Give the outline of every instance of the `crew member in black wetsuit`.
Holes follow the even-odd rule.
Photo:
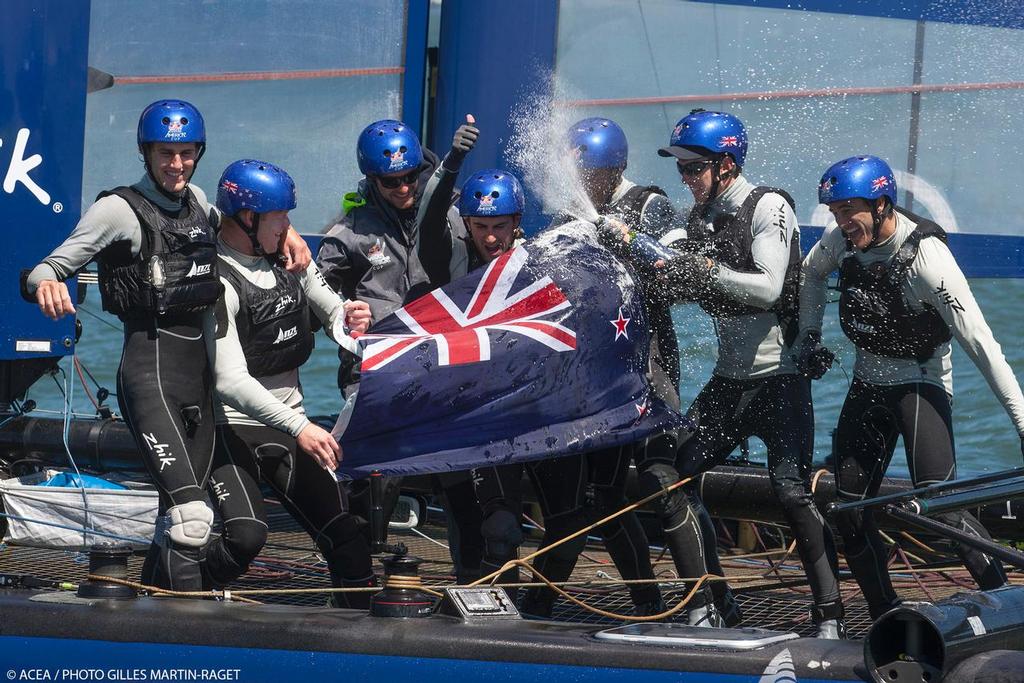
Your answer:
[[[210,483],[224,522],[223,536],[207,546],[206,568],[214,584],[223,586],[241,575],[265,544],[267,527],[263,498],[258,483],[262,478],[274,491],[282,504],[312,537],[326,561],[334,587],[366,586],[374,584],[367,536],[360,521],[348,512],[345,490],[332,473],[342,456],[339,445],[327,431],[305,418],[298,368],[308,359],[315,342],[309,314],[314,313],[334,341],[356,349],[347,331],[365,332],[371,315],[367,303],[344,301],[329,287],[314,264],[298,275],[286,271],[277,260],[278,237],[288,226],[288,211],[296,207],[295,186],[289,174],[271,163],[243,159],[228,166],[218,184],[217,207],[223,215],[218,244],[221,280],[226,290],[206,328],[206,345],[214,370],[218,402],[216,447]],[[332,605],[367,608],[369,593],[335,593]]]
[[[436,265],[448,259],[448,276],[436,273],[436,279],[445,283],[489,263],[522,242],[523,236],[519,225],[525,202],[520,182],[511,174],[498,168],[475,172],[463,186],[457,205],[468,234],[461,235],[449,224],[440,231],[424,232],[420,248],[423,262]],[[472,470],[472,481],[483,517],[480,529],[484,543],[479,575],[492,573],[517,556],[522,540],[522,480],[524,464],[505,465]],[[552,543],[585,526],[587,520],[582,504],[586,481],[584,462],[578,457],[563,457],[525,464],[525,468],[537,491],[546,526],[542,546]],[[568,579],[586,538],[580,537],[541,556],[536,565],[541,573],[555,581]],[[501,583],[516,583],[519,569],[513,568],[501,575]],[[529,598],[524,602],[523,611],[545,617],[537,612]],[[515,600],[517,591],[509,590]]]
[[[658,238],[678,239],[686,235],[674,209],[660,187],[638,185],[624,177],[628,154],[628,142],[622,128],[610,119],[594,117],[581,120],[569,128],[568,139],[584,190],[600,215],[615,215],[631,229],[639,230]],[[600,527],[599,531],[608,551],[624,580],[651,580],[649,584],[630,584],[629,588],[636,615],[656,614],[664,610],[660,590],[654,579],[647,536],[635,512],[629,512]],[[625,489],[630,461],[648,449],[676,449],[673,434],[653,437],[639,443],[566,458],[580,459],[585,463],[592,504],[587,509],[591,521],[596,521],[628,506]],[[671,406],[679,407],[679,367],[677,343],[669,311],[670,301],[659,291],[645,292],[648,318],[651,322],[650,378],[655,389]],[[523,607],[528,612],[544,616],[550,615],[556,594],[548,589],[535,588],[528,591]],[[553,580],[567,580],[574,564],[565,560],[558,566],[563,576],[544,575]],[[586,503],[582,500],[560,502],[561,507],[569,509]]]
[[[798,226],[788,194],[778,189],[754,186],[740,174],[748,146],[744,125],[732,114],[697,110],[679,121],[662,156],[673,157],[696,203],[687,223],[687,241],[678,244],[683,253],[664,248],[642,235],[627,237],[634,260],[663,280],[663,286],[685,299],[695,300],[714,318],[720,348],[713,376],[687,411],[697,429],[684,441],[675,460],[652,457],[638,464],[645,493],[699,474],[723,462],[742,440],[757,435],[767,446],[769,476],[793,533],[814,597],[812,615],[822,638],[842,637],[842,612],[832,537],[810,494],[809,478],[813,445],[813,418],[809,380],[798,373],[789,349],[796,332],[795,319],[800,259]],[[702,504],[694,488],[685,493],[677,490],[661,499],[658,508],[677,570],[684,576],[699,576],[714,568],[713,529],[701,528]],[[691,623],[718,623],[717,615],[699,602],[690,613]]]
[[[144,462],[159,491],[161,519],[142,573],[143,582],[175,590],[202,590],[203,582],[199,564],[202,550],[209,539],[213,515],[205,489],[213,450],[214,428],[210,371],[202,335],[202,317],[223,291],[218,277],[214,229],[220,221],[201,189],[188,183],[206,147],[204,119],[193,105],[179,100],[160,100],[145,108],[138,123],[137,142],[147,173],[133,185],[104,192],[82,217],[72,234],[31,272],[27,284],[45,315],[55,319],[75,311],[64,281],[95,259],[99,262],[100,291],[104,309],[118,316],[124,323],[124,347],[118,371],[118,400],[121,413],[136,440]],[[310,257],[304,241],[289,229],[288,248],[293,267],[306,268]]]
[[[951,411],[952,384],[951,341],[954,336],[984,376],[1024,441],[1024,399],[1021,389],[945,241],[945,233],[938,225],[898,207],[895,176],[886,162],[874,156],[858,156],[837,162],[822,175],[818,201],[827,204],[835,219],[803,261],[800,300],[800,367],[818,377],[828,368],[830,355],[821,345],[821,327],[829,273],[839,270],[840,320],[843,331],[856,347],[854,378],[841,412],[835,438],[838,492],[841,502],[876,496],[899,437],[903,437],[911,477],[915,487],[951,480],[956,476]],[[887,552],[871,509],[841,514],[837,520],[847,560],[875,618],[899,604],[887,568]],[[958,554],[981,589],[1003,586],[1006,577],[998,560],[961,545]],[[988,533],[969,512],[958,512],[936,516],[952,526],[988,539]]]
[[[434,263],[423,262],[419,248],[421,234],[440,234],[450,222],[458,234],[462,234],[461,220],[452,204],[453,189],[463,160],[475,143],[479,132],[470,119],[456,130],[450,151],[441,162],[433,152],[422,147],[416,134],[401,122],[386,119],[370,124],[361,133],[356,146],[359,169],[365,175],[355,192],[344,195],[342,213],[327,230],[316,260],[329,285],[346,298],[368,302],[375,323],[395,310],[448,281],[448,257]],[[445,506],[454,525],[450,537],[453,559],[460,582],[474,580],[481,547],[473,530],[478,524],[469,476],[463,473],[440,477],[449,504]],[[338,380],[343,396],[350,396],[358,385],[357,358],[341,348]],[[351,485],[352,511],[365,517],[369,507],[368,485],[363,479]],[[385,515],[390,520],[398,495],[401,478],[386,478]]]

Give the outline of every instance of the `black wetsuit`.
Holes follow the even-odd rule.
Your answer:
[[[142,581],[159,587],[185,591],[202,589],[199,543],[181,545],[171,541],[164,524],[169,509],[190,504],[209,505],[205,487],[212,457],[214,432],[210,370],[202,336],[202,309],[214,300],[219,289],[210,249],[217,218],[200,189],[189,185],[179,198],[172,200],[158,190],[148,174],[132,186],[101,194],[81,219],[72,234],[37,266],[28,277],[32,292],[44,280],[64,281],[93,260],[100,262],[100,289],[105,309],[118,315],[124,323],[124,344],[118,372],[118,401],[121,413],[136,440],[142,460],[159,492],[161,521],[143,569]],[[162,258],[163,289],[156,293],[149,285],[150,257],[157,254]]]
[[[587,521],[583,505],[586,483],[586,471],[583,458],[569,456],[527,463],[477,469],[472,471],[475,492],[483,513],[482,532],[484,548],[480,571],[483,576],[495,572],[507,562],[516,558],[523,539],[521,523],[522,507],[522,480],[524,468],[534,487],[543,516],[544,531],[541,548],[551,545],[585,526]],[[586,535],[580,536],[541,555],[533,561],[533,566],[546,577],[557,582],[568,578],[586,542]],[[500,582],[515,583],[519,573],[516,567],[501,574]],[[528,598],[522,609],[528,613],[537,614]],[[516,590],[508,590],[515,600]]]
[[[969,287],[967,281],[945,243],[942,229],[896,206],[894,233],[864,251],[852,246],[838,227],[830,225],[803,261],[800,300],[801,330],[820,330],[829,273],[840,270],[840,320],[845,333],[854,341],[857,350],[853,381],[840,415],[834,443],[837,463],[837,487],[840,500],[851,501],[876,496],[898,439],[902,436],[913,483],[918,486],[955,479],[954,441],[951,427],[952,393],[951,337],[956,338],[988,382],[1020,434],[1024,434],[1024,396]],[[876,618],[898,603],[887,567],[888,553],[871,509],[844,512],[835,519],[844,541],[846,559],[867,600],[871,614]],[[998,588],[1006,579],[999,561],[962,545],[956,551],[982,589]],[[942,514],[940,520],[985,539],[989,535],[969,512]]]
[[[335,320],[344,314],[343,304],[313,265],[298,277],[262,259],[235,251],[222,242],[219,247],[225,294],[216,308],[215,358],[218,396],[227,404],[218,417],[217,442],[210,485],[223,519],[223,535],[209,544],[206,555],[206,570],[214,585],[225,585],[243,574],[266,542],[267,518],[258,482],[262,480],[272,488],[278,500],[315,542],[327,564],[333,587],[365,587],[374,583],[365,521],[350,513],[345,488],[309,454],[297,447],[296,438],[309,424],[302,411],[298,369],[312,350],[311,312],[333,333]],[[334,605],[367,608],[369,593],[335,593]],[[280,330],[292,330],[292,335],[282,335]],[[257,416],[266,424],[253,424]]]
[[[757,188],[740,176],[708,206],[695,208],[690,217],[687,241],[679,243],[681,249],[712,258],[718,265],[717,273],[708,272],[709,283],[697,293],[676,286],[669,276],[664,285],[682,299],[696,300],[715,320],[720,349],[714,373],[687,412],[696,430],[684,438],[677,455],[666,450],[652,451],[638,464],[642,494],[651,493],[683,478],[694,477],[723,462],[743,439],[756,435],[767,445],[769,477],[798,543],[798,548],[815,600],[815,622],[842,617],[834,546],[829,528],[815,506],[808,486],[813,444],[813,418],[809,381],[798,374],[790,355],[789,316],[795,313],[795,283],[800,264],[796,220],[785,193]],[[714,530],[694,485],[685,491],[675,490],[656,504],[677,571],[681,576],[698,577],[705,573],[720,574]],[[691,604],[701,608],[708,598],[698,593]],[[713,582],[710,591],[724,589],[724,582]]]
[[[855,378],[842,408],[835,437],[835,449],[838,456],[837,471],[838,492],[841,502],[873,497],[877,494],[899,438],[903,437],[911,478],[914,488],[956,479],[951,403],[943,388],[931,383],[873,385]],[[873,511],[866,510],[838,516],[837,523],[843,537],[847,561],[858,580],[872,616],[877,618],[899,603],[888,570],[888,557]],[[956,544],[957,553],[979,586],[985,590],[1001,587],[1006,581],[1006,575],[998,561],[968,546]],[[939,521],[989,540],[989,534],[973,515],[963,510],[934,516]]]
[[[653,437],[639,443],[568,457],[581,462],[574,465],[562,465],[561,477],[568,472],[584,471],[592,495],[586,496],[570,487],[555,488],[560,526],[554,529],[548,523],[544,543],[550,543],[558,539],[551,533],[557,531],[564,536],[616,512],[629,504],[625,494],[626,479],[631,459],[642,462],[647,451],[663,451],[675,457],[676,435],[672,432]],[[635,512],[628,512],[597,529],[618,571],[624,580],[650,580],[650,584],[630,584],[629,589],[632,601],[638,610],[645,613],[659,609],[662,595],[654,577],[647,536]],[[650,363],[647,374],[655,393],[673,407],[679,409],[679,366],[677,340],[669,309],[672,302],[660,291],[644,289],[647,318],[650,322]],[[662,238],[682,227],[673,206],[659,187],[636,185],[624,179],[612,194],[608,203],[598,208],[600,215],[615,215],[632,228]],[[581,539],[555,549],[558,560],[538,558],[536,566],[544,565],[544,575],[555,583],[569,579],[586,539]],[[542,616],[550,615],[556,594],[548,588],[531,588],[523,601],[523,611]],[[568,523],[581,525],[573,528]]]
[[[363,521],[349,513],[344,489],[330,472],[325,471],[312,457],[300,449],[292,436],[271,427],[233,424],[218,425],[213,469],[210,477],[211,493],[216,497],[224,524],[220,542],[211,542],[206,553],[206,567],[214,585],[224,586],[245,572],[266,542],[268,526],[264,499],[257,482],[262,481],[269,485],[280,503],[313,539],[327,564],[332,586],[338,587],[366,587],[374,584],[367,534]],[[368,608],[370,592],[335,593],[332,602],[336,607]]]
[[[196,501],[207,503],[206,485],[211,466],[214,444],[214,426],[211,373],[204,343],[201,314],[192,314],[158,321],[151,317],[125,320],[123,353],[117,375],[119,409],[140,448],[144,464],[160,494],[160,514],[164,515],[172,507]],[[201,548],[180,545],[157,536],[147,555],[142,572],[142,583],[183,591],[202,590]]]

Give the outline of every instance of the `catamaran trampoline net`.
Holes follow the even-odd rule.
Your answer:
[[[808,614],[812,600],[796,555],[772,557],[731,554],[723,551],[722,560],[726,576],[747,578],[730,582],[743,614],[743,625],[795,632],[803,636],[814,636],[815,629]],[[231,591],[256,590],[306,589],[311,592],[250,595],[245,596],[266,603],[306,606],[326,605],[330,585],[327,567],[310,538],[279,505],[269,505],[271,530],[267,544],[248,572],[230,587]],[[620,577],[600,545],[591,545],[580,558],[571,580],[584,585],[567,586],[567,592],[586,604],[610,613],[629,614],[633,605],[623,584],[613,585],[608,581]],[[85,579],[89,562],[85,553],[5,545],[0,546],[0,572],[10,575],[25,575],[45,580],[77,583]],[[429,521],[419,529],[392,531],[388,541],[405,543],[410,554],[423,560],[419,570],[426,586],[437,587],[453,584],[452,566],[443,525]],[[912,571],[895,563],[891,566],[898,593],[907,600],[937,600],[972,586],[964,571],[947,563],[943,568]],[[863,637],[871,623],[855,582],[843,566],[842,587],[848,633],[852,637]],[[651,553],[666,602],[671,607],[688,593],[685,583],[678,581],[668,555],[654,549]],[[555,605],[553,619],[602,626],[621,623],[610,617],[596,614],[560,597]],[[144,558],[138,554],[129,560],[129,578],[137,582]],[[536,549],[535,538],[524,543],[522,556]],[[684,619],[685,609],[673,617],[676,622]],[[531,580],[523,570],[521,581]],[[374,568],[382,574],[380,563]]]

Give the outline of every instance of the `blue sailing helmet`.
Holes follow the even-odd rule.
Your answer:
[[[519,214],[523,212],[525,204],[524,192],[517,178],[512,174],[499,169],[487,169],[473,174],[463,185],[459,202],[459,211],[461,216],[484,217]]]
[[[143,111],[138,122],[137,135],[137,143],[140,148],[146,143],[159,142],[182,143],[198,143],[197,160],[205,150],[206,135],[203,117],[195,106],[183,100],[159,100],[147,106]]]
[[[721,154],[730,154],[738,167],[743,166],[748,148],[748,139],[744,125],[738,118],[728,113],[696,110],[678,121],[672,133],[669,146],[658,150],[659,155],[665,157],[675,157],[683,163]]]
[[[216,207],[227,216],[234,216],[244,209],[249,209],[258,214],[281,210],[287,211],[296,208],[296,190],[294,182],[290,175],[278,166],[264,161],[246,159],[233,162],[224,171],[218,184]]]
[[[625,133],[619,125],[610,119],[595,117],[580,120],[569,129],[570,146],[576,156],[577,165],[581,168],[591,169],[606,168],[625,168],[627,164],[628,145]]]
[[[875,156],[864,155],[847,158],[834,164],[825,171],[819,183],[818,192],[819,202],[824,204],[856,198],[862,198],[869,201],[885,196],[889,198],[892,205],[896,205],[897,187],[893,171],[885,161]]]
[[[419,167],[423,160],[423,154],[418,137],[408,126],[397,120],[382,120],[373,123],[366,127],[359,136],[357,144],[357,157],[359,170],[366,176],[377,176],[413,170]]]

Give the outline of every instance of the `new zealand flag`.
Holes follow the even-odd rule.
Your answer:
[[[359,341],[363,356],[358,392],[342,412],[334,431],[345,453],[338,475],[358,478],[378,469],[389,476],[442,472],[555,457],[636,442],[653,433],[677,427],[681,418],[653,394],[645,378],[650,341],[641,293],[627,269],[595,241],[590,225],[577,223],[549,230],[484,267],[411,303],[375,324]]]

